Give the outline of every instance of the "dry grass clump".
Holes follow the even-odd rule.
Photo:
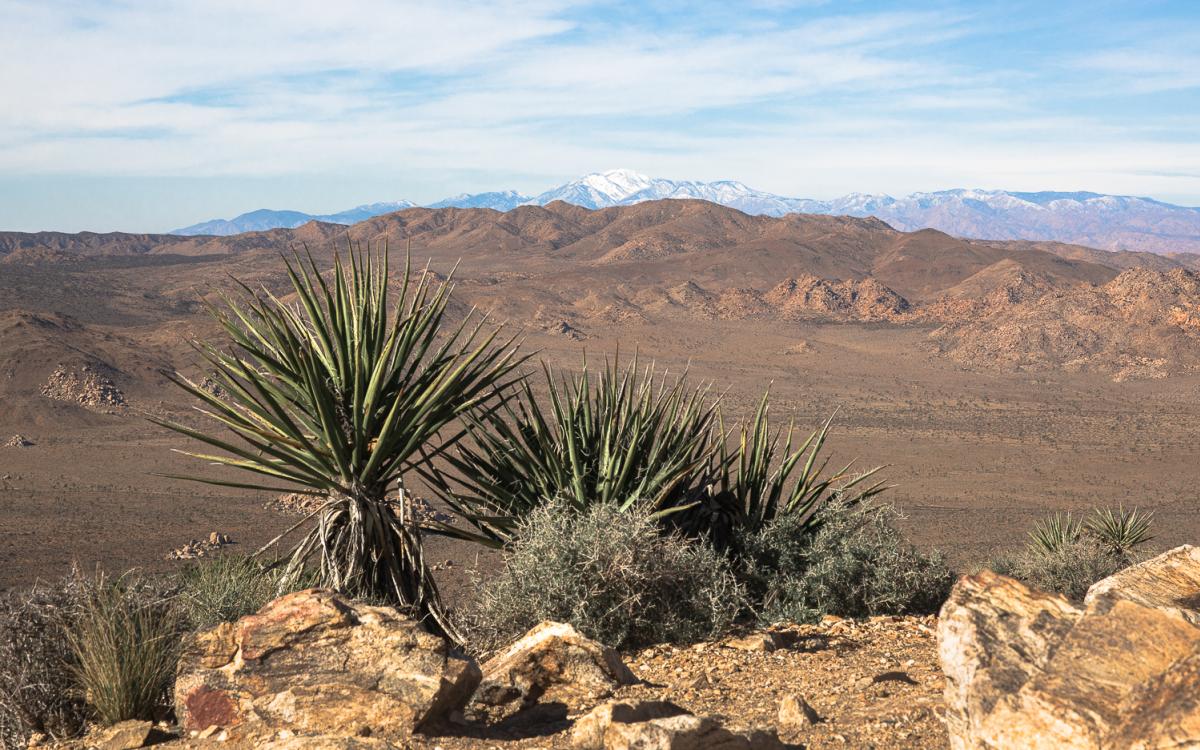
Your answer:
[[[316,584],[315,576],[308,574],[295,578],[286,576],[282,567],[265,565],[252,557],[232,554],[224,554],[186,567],[177,578],[179,589],[177,597],[178,606],[190,629],[196,630],[209,628],[221,622],[231,621],[256,612],[276,597]]]
[[[84,689],[88,704],[100,721],[109,724],[130,719],[157,719],[163,714],[177,662],[185,622],[173,599],[150,581],[132,576],[110,579],[101,576],[82,598],[78,615],[66,630],[67,639],[74,657],[72,671],[78,684]]]
[[[474,648],[483,651],[496,649],[545,619],[568,622],[588,636],[615,647],[628,647],[661,642],[686,642],[715,637],[727,631],[744,606],[743,590],[733,575],[729,562],[707,545],[662,532],[647,509],[635,507],[622,511],[616,504],[598,504],[579,511],[569,501],[559,500],[538,506],[521,523],[501,574],[479,586],[477,599],[462,616]]]

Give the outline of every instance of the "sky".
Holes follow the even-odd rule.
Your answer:
[[[875,2],[795,0],[620,2],[525,0],[390,2],[382,0],[0,0],[0,230],[161,231],[263,207],[327,213],[374,201],[432,202],[455,193],[509,189],[535,194],[583,174],[619,167],[672,179],[733,179],[786,196],[827,199],[852,192],[902,194],[959,187],[1022,190],[1080,190],[1145,196],[1200,207],[1200,2],[1131,1]]]

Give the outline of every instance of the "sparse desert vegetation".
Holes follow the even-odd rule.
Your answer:
[[[1115,382],[1085,372],[1038,375],[1045,394],[1008,374],[953,369],[929,342],[930,324],[908,309],[876,314],[891,297],[874,284],[792,284],[778,294],[742,294],[742,314],[714,299],[702,333],[689,328],[698,311],[594,299],[578,332],[603,321],[621,334],[613,342],[539,326],[521,348],[459,301],[492,300],[501,281],[433,272],[388,274],[385,256],[353,248],[340,260],[303,254],[281,276],[257,260],[238,300],[217,300],[215,323],[199,327],[203,360],[174,371],[169,348],[140,347],[128,366],[102,368],[123,399],[120,410],[42,394],[34,405],[133,436],[130,415],[145,413],[193,441],[149,440],[206,459],[209,487],[186,499],[222,528],[211,554],[182,568],[78,581],[52,601],[54,628],[3,656],[27,688],[4,697],[4,736],[77,736],[84,727],[131,718],[157,720],[184,709],[170,685],[189,642],[220,643],[233,619],[274,630],[252,616],[265,607],[342,607],[322,594],[275,598],[313,584],[345,596],[345,609],[386,623],[412,615],[477,655],[501,655],[542,620],[558,620],[656,673],[668,658],[690,683],[657,688],[700,710],[710,710],[725,689],[719,673],[693,668],[685,654],[707,653],[712,664],[773,676],[767,653],[793,664],[832,664],[807,655],[859,632],[902,643],[903,663],[858,641],[853,646],[897,668],[856,678],[889,712],[906,716],[905,742],[939,745],[930,619],[948,595],[956,568],[971,568],[1045,499],[1079,512],[1084,496],[1044,475],[1055,450],[1095,456],[1097,464],[1073,460],[1072,472],[1140,465],[1147,489],[1165,494],[1173,484],[1150,482],[1157,454],[1188,450],[1184,440],[1164,426],[1184,423],[1161,394],[1187,387],[1188,380]],[[1079,600],[1092,584],[1143,558],[1149,515],[1121,510],[1039,522],[1028,546],[997,558],[994,567],[1030,584]],[[1006,520],[992,537],[955,532],[957,507],[937,493],[991,487],[998,475],[1011,480],[990,511]],[[17,316],[13,330],[36,332],[34,351],[80,332],[72,322]],[[4,454],[26,464],[72,443],[13,424],[24,449]],[[484,714],[466,716],[462,731],[523,743],[534,729],[502,729]],[[170,379],[179,381],[207,415],[149,398]],[[288,490],[314,498],[297,517],[286,518],[263,500]],[[282,559],[245,556],[290,528],[299,535]],[[820,744],[843,735],[808,720],[786,730]],[[1115,437],[1121,430],[1168,435],[1177,442],[1131,446]],[[629,334],[644,342],[637,357],[604,359]],[[749,331],[763,356],[747,357],[728,346]],[[847,648],[835,651],[840,668],[869,671]],[[101,358],[50,369],[60,372],[99,372]],[[198,470],[172,461],[168,488]],[[774,691],[770,698],[807,717],[798,698]],[[872,715],[831,704],[821,709],[848,720]],[[899,737],[900,730],[854,727],[859,736]],[[94,456],[129,455],[133,447],[99,445]],[[858,455],[887,469],[858,468],[837,457]],[[27,666],[56,648],[60,660],[31,671]],[[675,305],[706,299],[698,284]],[[563,719],[536,730],[562,737]],[[930,669],[924,683],[908,680],[921,663]],[[111,336],[104,345],[120,352],[130,342]],[[50,491],[76,492],[78,481],[64,481]],[[762,706],[746,706],[747,715],[764,722]],[[1128,490],[1136,472],[1106,491]],[[913,703],[884,702],[894,689]],[[581,366],[581,345],[599,365]],[[107,501],[115,488],[88,486]]]

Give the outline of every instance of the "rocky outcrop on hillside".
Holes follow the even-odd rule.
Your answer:
[[[764,300],[784,318],[811,317],[815,314],[864,320],[895,320],[911,309],[908,301],[873,278],[858,280],[832,281],[808,275],[785,280],[764,294]]]
[[[928,316],[945,324],[931,335],[943,352],[965,366],[1035,371],[1057,369],[1106,373],[1115,380],[1158,378],[1200,367],[1200,274],[1177,268],[1164,273],[1132,268],[1103,286],[1053,289],[1031,277],[1014,277],[1012,284],[997,286],[984,298],[966,302],[951,298],[931,306]]]
[[[739,320],[758,318],[796,321],[805,320],[842,322],[851,321],[905,321],[912,307],[907,300],[874,278],[842,280],[820,278],[813,274],[785,279],[765,291],[743,287],[731,287],[714,294],[692,280],[669,288],[660,293],[640,295],[636,300],[647,314],[677,312],[710,319]]]
[[[946,677],[946,721],[953,750],[1128,748],[1197,747],[1200,741],[1200,635],[1196,609],[1200,596],[1200,550],[1185,545],[1093,585],[1082,607],[1062,597],[1035,591],[1016,581],[988,571],[961,579],[943,608],[938,627],[939,654]]]
[[[42,395],[52,399],[76,404],[98,411],[114,411],[126,405],[125,395],[112,381],[110,375],[112,370],[104,365],[88,363],[76,368],[61,365],[54,370],[41,389]]]

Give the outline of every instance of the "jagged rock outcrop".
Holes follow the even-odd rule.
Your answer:
[[[177,718],[185,732],[215,726],[290,730],[299,734],[329,734],[403,740],[415,731],[433,725],[465,704],[481,679],[475,662],[452,652],[447,642],[394,610],[347,601],[330,592],[313,589],[290,594],[273,601],[256,614],[196,634],[186,646],[179,665],[174,695]]]
[[[1194,698],[1200,674],[1200,633],[1193,608],[1200,599],[1200,550],[1183,546],[1099,582],[1090,590],[1084,607],[1075,606],[1062,597],[1035,591],[1016,581],[988,571],[961,579],[943,608],[938,626],[939,654],[946,679],[947,725],[954,750],[1014,748],[1144,748],[1200,746],[1200,701]]]
[[[637,681],[615,650],[585,637],[569,624],[544,621],[482,666],[483,677],[474,698],[475,702],[487,706],[505,706],[526,707],[535,703],[560,703],[573,710],[590,707],[610,696],[619,686],[633,684]]]
[[[832,281],[809,275],[785,280],[768,291],[763,300],[786,317],[801,317],[817,314],[847,317],[863,320],[892,320],[911,309],[908,301],[873,278],[858,280]]]
[[[71,368],[64,365],[57,367],[44,384],[41,391],[43,395],[49,398],[76,404],[99,411],[111,411],[126,405],[125,395],[114,383],[111,378],[112,368],[98,364],[85,364],[77,368]]]
[[[1093,371],[1108,374],[1115,380],[1154,379],[1200,368],[1200,274],[1180,268],[1162,272],[1137,268],[1125,271],[1104,285],[1057,288],[1024,274],[979,300],[969,302],[951,297],[924,308],[922,316],[945,324],[931,335],[943,351],[964,366],[1037,371],[1060,368],[1070,371]]]

